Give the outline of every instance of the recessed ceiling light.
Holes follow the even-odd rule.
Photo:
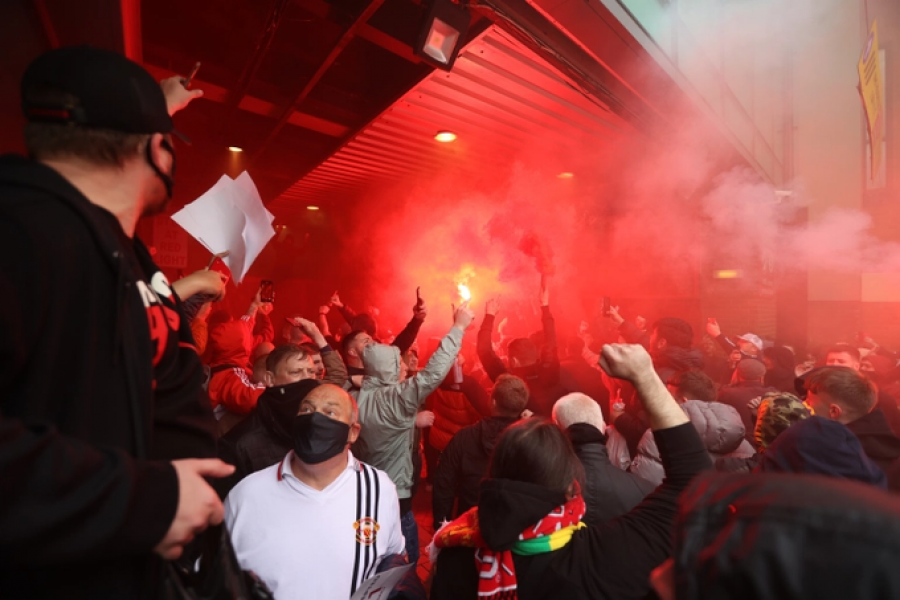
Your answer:
[[[574,173],[570,172],[563,172],[557,175],[557,177],[561,179],[570,179],[574,178]]]
[[[435,136],[435,140],[445,143],[453,142],[457,139],[457,135],[455,133],[448,131],[439,131]]]
[[[320,207],[312,205],[306,206],[307,210],[313,211],[317,211],[320,210]]]
[[[229,146],[228,149],[229,151],[237,153],[241,152],[244,150],[240,147],[234,146]]]

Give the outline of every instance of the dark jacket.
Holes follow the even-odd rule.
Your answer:
[[[680,426],[655,432],[667,467],[667,480],[630,513],[606,523],[576,530],[569,544],[553,552],[530,556],[513,555],[520,599],[540,599],[593,600],[611,598],[624,600],[645,598],[650,590],[649,577],[652,570],[671,555],[671,534],[679,494],[701,470],[711,468],[710,460],[693,426],[687,423]],[[505,549],[518,538],[519,534],[565,501],[564,495],[527,483],[504,480],[488,480],[483,483],[478,508],[479,520],[485,542],[495,550]],[[439,553],[432,589],[432,600],[474,600],[477,596],[478,578],[472,548],[445,548]]]
[[[900,459],[900,440],[891,430],[881,409],[877,408],[863,417],[847,424],[847,428],[858,438],[866,455],[886,473],[890,471],[892,466]]]
[[[641,330],[631,322],[625,321],[618,328],[620,333],[628,343],[638,343],[644,346],[652,355],[654,367],[661,380],[665,383],[670,377],[676,373],[693,369],[703,369],[705,356],[698,348],[683,348],[669,345],[660,350],[649,348],[650,339],[648,333]]]
[[[247,476],[281,461],[294,445],[292,430],[294,420],[298,413],[301,403],[308,393],[321,383],[313,378],[282,386],[268,388],[262,393],[256,406],[250,414],[220,438],[218,447],[219,457],[226,463],[235,465],[236,469],[232,476],[215,481],[215,485],[220,497],[224,499],[232,488]]]
[[[454,436],[441,455],[434,479],[433,488],[433,516],[436,531],[444,520],[449,521],[477,504],[480,483],[486,476],[491,453],[498,438],[505,428],[519,419],[515,417],[504,417],[494,416],[462,429]],[[455,500],[457,505],[454,511]]]
[[[813,474],[858,481],[886,489],[886,475],[872,460],[867,457],[860,442],[849,429],[841,423],[820,417],[813,416],[790,426],[777,437],[762,454],[757,472],[783,472]]]
[[[127,238],[115,216],[92,203],[53,169],[20,157],[0,158],[0,359],[0,488],[0,590],[26,590],[28,598],[136,598],[152,594],[158,561],[152,551],[170,527],[180,494],[175,470],[167,461],[177,458],[215,456],[211,407],[201,390],[202,370],[178,297],[169,289],[140,240]]]
[[[495,316],[486,314],[478,333],[477,352],[482,365],[492,381],[496,381],[497,377],[508,372],[525,380],[529,387],[530,397],[527,407],[537,415],[550,418],[554,402],[568,393],[560,381],[560,366],[558,356],[555,322],[548,306],[542,306],[542,319],[544,339],[538,362],[524,367],[508,368],[494,351],[491,341]]]
[[[610,461],[606,445],[607,437],[592,425],[585,423],[577,423],[570,426],[566,432],[584,469],[585,475],[583,493],[587,508],[584,522],[590,525],[599,525],[625,514],[637,505],[656,488],[654,484],[634,474],[626,472],[615,466]]]
[[[748,403],[752,400],[770,392],[777,392],[777,389],[757,382],[740,382],[722,388],[719,392],[716,401],[734,407],[740,416],[745,428],[745,439],[755,447],[754,433],[756,424],[756,410],[748,408]]]
[[[680,508],[674,530],[674,578],[678,600],[729,600],[837,598],[868,600],[900,597],[900,512],[900,507],[893,497],[868,485],[809,475],[758,474],[742,475],[702,474],[691,484],[680,499]]]

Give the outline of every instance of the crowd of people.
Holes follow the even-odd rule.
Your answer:
[[[391,598],[888,598],[900,596],[900,505],[892,495],[900,490],[900,355],[871,342],[838,343],[811,359],[751,333],[727,336],[713,317],[702,333],[678,316],[626,320],[616,306],[602,315],[608,325],[560,332],[551,309],[549,276],[540,276],[540,325],[533,334],[509,338],[496,332],[501,303],[489,300],[475,332],[476,312],[467,302],[454,309],[452,325],[433,343],[418,339],[429,309],[419,293],[406,326],[397,337],[385,336],[377,314],[350,310],[337,292],[324,302],[315,321],[294,315],[275,327],[272,304],[256,296],[243,316],[216,309],[226,287],[221,275],[204,269],[170,284],[134,232],[139,218],[161,212],[171,196],[175,170],[172,115],[199,95],[176,77],[158,84],[143,68],[114,53],[84,47],[53,50],[30,65],[21,85],[29,156],[0,158],[0,279],[3,283],[0,378],[5,391],[0,406],[0,596],[35,598],[186,598],[192,570],[208,561],[213,531],[231,548],[246,579],[227,579],[243,591],[227,597],[346,599],[390,568],[429,561],[428,580],[407,568]],[[421,539],[412,499],[432,494],[430,540]],[[475,354],[463,351],[468,331]]]

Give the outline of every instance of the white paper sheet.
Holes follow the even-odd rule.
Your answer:
[[[240,283],[258,256],[275,234],[271,224],[274,217],[265,209],[254,182],[245,171],[234,181],[224,174],[212,188],[171,217],[213,254],[229,250],[231,255],[223,259],[231,270],[235,283]]]

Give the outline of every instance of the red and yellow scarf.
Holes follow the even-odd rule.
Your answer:
[[[560,549],[570,542],[575,531],[586,526],[581,520],[586,512],[585,503],[581,495],[577,496],[558,507],[538,522],[524,530],[510,550],[496,551],[488,549],[482,537],[478,518],[477,507],[471,509],[436,532],[434,542],[435,548],[460,547],[476,547],[475,558],[479,578],[478,595],[479,599],[502,600],[513,600],[517,598],[517,583],[512,554],[533,555],[545,553]]]

